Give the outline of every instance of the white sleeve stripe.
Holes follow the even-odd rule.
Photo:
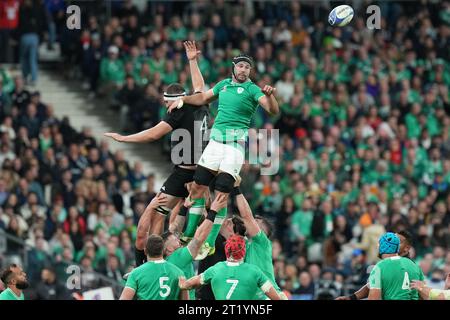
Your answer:
[[[205,284],[204,279],[204,275],[202,272],[200,275],[200,284],[203,285]]]
[[[134,291],[137,291],[133,288],[128,286],[125,286],[125,288],[128,288]]]
[[[273,286],[270,281],[271,280],[268,280],[261,286],[261,290],[264,292],[268,292]]]

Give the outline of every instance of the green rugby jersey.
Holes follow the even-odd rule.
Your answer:
[[[246,250],[245,262],[255,265],[260,268],[263,273],[268,277],[275,289],[279,292],[281,291],[277,284],[275,280],[274,271],[272,260],[272,244],[270,240],[261,229],[255,236],[247,241]],[[257,300],[264,300],[268,297],[259,289],[257,296]]]
[[[21,297],[17,297],[17,296],[9,287],[2,292],[0,294],[0,300],[24,300],[24,296],[23,291],[20,296]]]
[[[246,82],[242,83],[233,82],[231,78],[227,78],[216,84],[212,89],[215,96],[218,96],[218,112],[211,130],[211,134],[210,138],[218,142],[244,140],[247,135],[251,120],[259,104],[258,100],[264,95],[259,87],[250,80]]]
[[[210,283],[216,300],[256,300],[256,294],[259,290],[268,291],[272,285],[270,281],[264,273],[256,266],[248,263],[240,262],[241,263],[225,261],[224,262],[220,262],[209,268],[205,272],[201,274],[201,284]]]
[[[178,300],[180,292],[179,283],[179,277],[184,275],[183,271],[173,264],[162,259],[160,260],[149,261],[135,269],[130,273],[125,286],[135,290],[135,296],[137,300]]]
[[[410,259],[398,256],[394,256],[382,260],[377,263],[372,270],[369,277],[369,287],[375,289],[381,289],[383,300],[418,300],[419,296],[417,291],[410,288],[410,282],[413,280],[424,280],[424,276],[422,271],[419,266],[412,261]]]
[[[195,275],[193,263],[193,258],[188,248],[186,247],[181,247],[177,249],[165,259],[171,263],[180,268],[183,272],[186,278],[189,279]],[[190,300],[195,300],[195,290],[193,289],[189,291]]]

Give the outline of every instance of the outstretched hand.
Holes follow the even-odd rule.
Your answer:
[[[155,209],[159,207],[160,206],[166,206],[168,202],[168,196],[162,193],[158,193],[152,200],[150,203],[150,206]]]
[[[186,55],[188,59],[189,60],[193,60],[198,58],[198,57],[201,53],[201,51],[197,50],[196,46],[195,41],[187,41],[183,42],[186,51]]]
[[[261,90],[266,96],[270,96],[275,93],[276,89],[276,88],[273,87],[268,85],[265,85]]]
[[[180,108],[183,104],[182,99],[178,99],[174,101],[173,101],[168,108],[167,113],[171,113],[174,109]],[[181,106],[178,105],[182,104],[181,105]]]
[[[123,136],[117,133],[109,132],[108,133],[104,133],[104,136],[109,137],[119,142],[123,142],[124,140],[123,141]]]

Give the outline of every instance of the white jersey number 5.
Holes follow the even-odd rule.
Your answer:
[[[170,280],[169,279],[168,277],[160,277],[159,280],[160,287],[161,289],[159,292],[160,296],[164,298],[165,297],[169,296],[170,292],[171,292],[171,288],[166,284],[163,283]],[[164,291],[166,292],[163,292]]]

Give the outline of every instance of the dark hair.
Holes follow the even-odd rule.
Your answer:
[[[185,90],[181,84],[177,83],[172,83],[167,87],[166,92],[168,94],[181,94],[186,91]]]
[[[233,229],[234,233],[239,234],[237,235],[245,236],[246,230],[245,224],[244,223],[242,219],[238,216],[233,216],[232,221],[233,225]]]
[[[2,282],[6,285],[10,282],[12,277],[14,274],[14,272],[10,269],[18,267],[17,266],[16,264],[12,264],[4,270],[3,271],[0,278]]]
[[[407,245],[413,246],[412,245],[413,240],[412,235],[409,231],[405,230],[401,230],[403,231],[399,231],[398,234],[404,237]]]
[[[267,230],[267,237],[270,238],[271,238],[272,234],[273,234],[274,226],[272,222],[266,218],[262,216],[258,215],[255,215],[255,219],[257,220],[261,220],[264,224]]]
[[[162,237],[158,235],[154,234],[153,234],[149,236],[147,241],[146,246],[147,255],[151,258],[162,256],[163,252],[164,245],[164,241]]]

